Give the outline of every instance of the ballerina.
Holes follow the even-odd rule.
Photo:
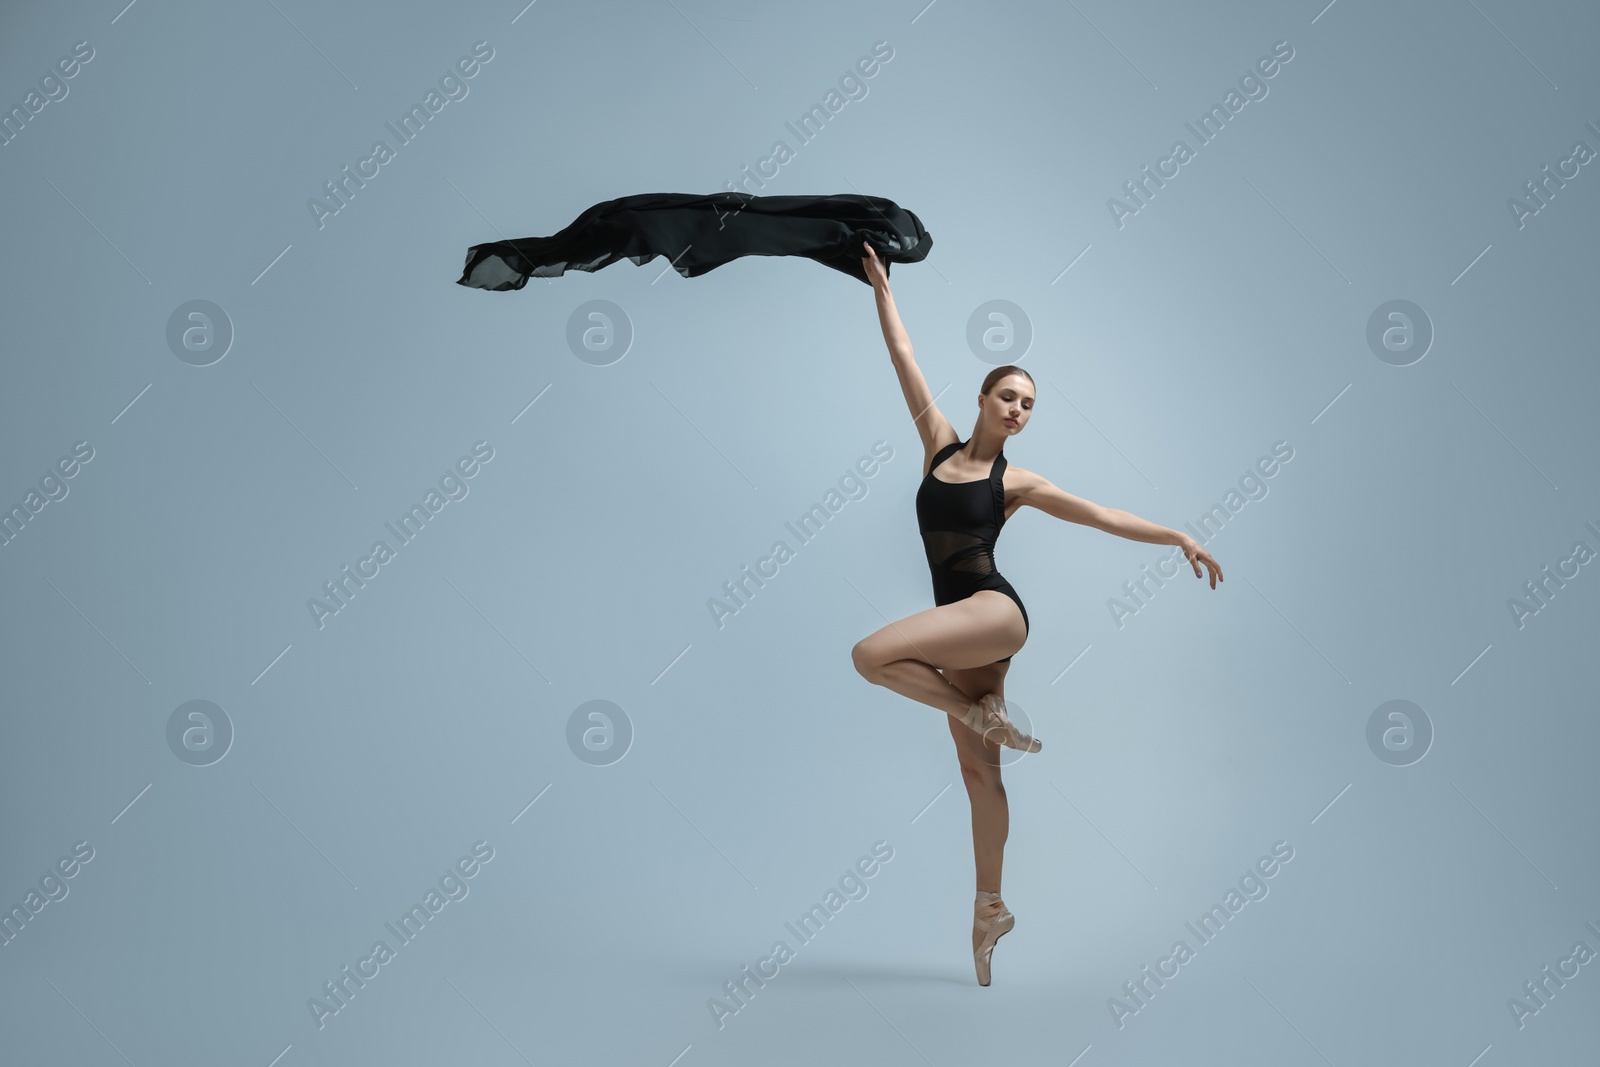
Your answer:
[[[851,651],[856,670],[869,681],[946,712],[970,804],[976,880],[972,946],[979,985],[990,985],[990,961],[996,941],[1016,923],[999,894],[1009,812],[998,759],[1000,746],[1038,753],[1043,744],[1013,723],[1004,706],[1003,684],[1013,654],[1024,645],[1030,625],[1020,597],[994,566],[993,548],[1002,524],[1020,507],[1032,506],[1052,516],[1141,542],[1181,546],[1198,579],[1206,567],[1212,590],[1223,577],[1216,560],[1190,535],[1066,493],[1038,474],[1007,464],[1003,444],[1027,425],[1035,402],[1033,378],[1015,365],[998,366],[984,377],[977,399],[977,419],[969,438],[962,440],[934,402],[896,308],[883,264],[864,240],[863,268],[873,288],[883,335],[925,453],[924,474],[916,499],[918,520],[932,577],[936,606],[891,623],[858,642]]]

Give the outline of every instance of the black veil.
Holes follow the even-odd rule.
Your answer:
[[[891,262],[921,262],[931,247],[931,238],[916,215],[888,199],[857,194],[753,196],[731,191],[711,194],[656,193],[638,194],[598,203],[554,235],[490,242],[470,247],[459,285],[499,291],[521,289],[529,278],[557,277],[569,270],[594,271],[626,257],[639,266],[661,254],[682,277],[695,277],[744,255],[804,256],[870,284],[861,264],[863,240],[871,244],[888,273]]]

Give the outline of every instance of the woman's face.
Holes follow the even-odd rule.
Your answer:
[[[1010,374],[997,381],[986,396],[980,396],[980,412],[990,425],[998,426],[1008,435],[1019,433],[1029,419],[1035,398],[1032,385],[1027,378],[1019,374]]]

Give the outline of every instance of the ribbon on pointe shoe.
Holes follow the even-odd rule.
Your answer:
[[[994,693],[987,693],[973,704],[960,721],[988,741],[991,733],[999,732],[999,744],[1027,752],[1039,752],[1042,748],[1042,742],[1017,728],[1006,713],[1003,699]]]

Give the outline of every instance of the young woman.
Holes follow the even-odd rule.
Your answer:
[[[990,959],[997,939],[1014,927],[1014,917],[1000,897],[1001,869],[1010,818],[998,760],[1000,745],[1037,753],[1043,745],[1011,723],[1003,700],[1003,681],[1013,654],[1024,645],[1029,623],[1019,595],[994,567],[993,548],[1001,526],[1020,506],[1032,506],[1055,517],[1141,542],[1181,546],[1198,579],[1206,565],[1212,590],[1223,576],[1217,562],[1188,534],[1068,494],[1037,474],[1007,465],[1003,444],[1027,424],[1036,399],[1032,377],[1018,366],[998,366],[985,377],[977,397],[977,419],[970,436],[963,441],[935,405],[890,292],[886,271],[869,243],[862,262],[873,288],[884,338],[925,452],[924,476],[915,499],[937,606],[886,625],[853,647],[855,668],[869,681],[946,712],[970,803],[976,878],[973,951],[979,985],[990,985]]]

